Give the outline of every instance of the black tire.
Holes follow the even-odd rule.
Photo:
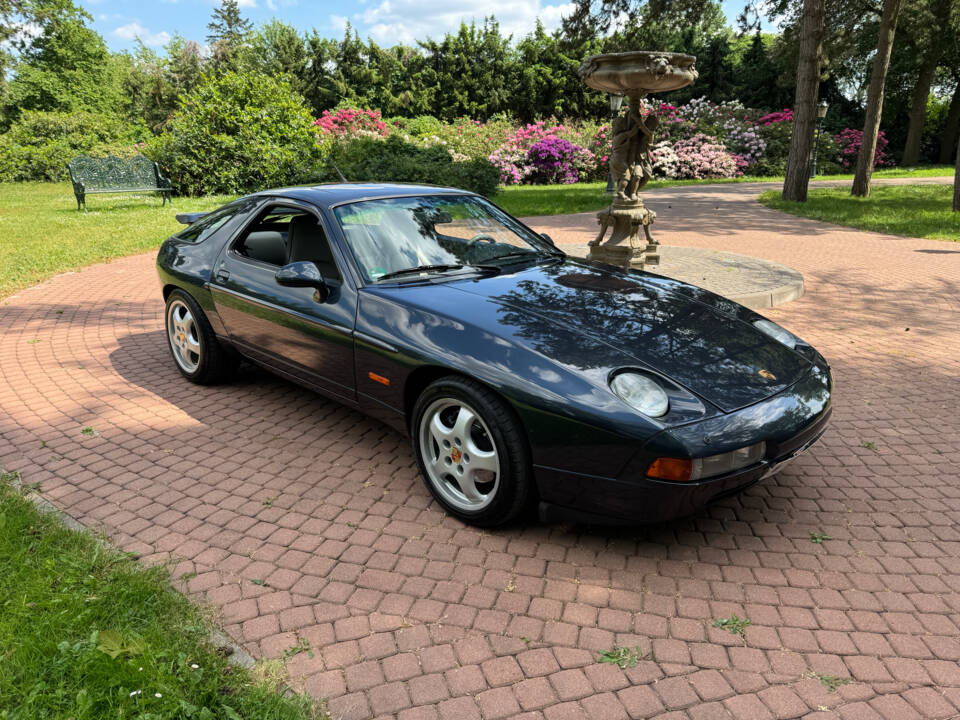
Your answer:
[[[185,378],[194,383],[203,385],[216,384],[232,377],[240,362],[239,356],[233,348],[226,347],[219,342],[204,312],[194,298],[181,289],[174,289],[167,298],[164,319],[164,326],[167,343],[176,367]],[[195,332],[191,333],[191,339],[199,344],[199,350],[195,367],[188,360],[182,360],[183,354],[177,350],[172,324],[171,313],[185,306],[189,311]]]
[[[413,409],[411,430],[412,442],[419,469],[426,485],[439,504],[449,513],[469,524],[482,527],[498,526],[514,520],[529,507],[536,495],[527,440],[522,424],[508,404],[493,391],[479,383],[460,376],[452,375],[435,380],[419,396]],[[429,444],[427,452],[440,447],[432,439],[424,440],[424,432],[429,433],[429,429],[423,427],[425,414],[446,400],[466,403],[482,421],[472,427],[480,433],[480,441],[486,443],[489,439],[499,462],[498,481],[486,483],[493,488],[484,498],[486,505],[476,511],[459,507],[447,498],[443,490],[435,486],[434,476],[427,469],[427,460],[424,456],[424,441]],[[457,489],[454,476],[456,461],[449,469],[450,487]],[[466,452],[462,452],[464,466],[469,462]]]

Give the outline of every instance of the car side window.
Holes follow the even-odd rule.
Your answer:
[[[338,280],[340,276],[325,233],[316,216],[300,208],[281,205],[272,205],[263,210],[256,219],[237,240],[234,245],[234,251],[245,257],[279,267],[300,260],[308,260],[316,263],[325,277]]]
[[[178,240],[196,243],[202,242],[212,235],[238,214],[246,211],[250,208],[251,202],[238,202],[219,209],[210,213],[175,235]]]

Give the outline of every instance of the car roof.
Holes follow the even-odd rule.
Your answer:
[[[256,193],[253,196],[271,196],[284,197],[301,200],[319,206],[331,206],[343,203],[379,198],[444,194],[474,194],[467,191],[446,187],[400,183],[347,182],[349,183],[333,183],[291,187],[267,190]]]

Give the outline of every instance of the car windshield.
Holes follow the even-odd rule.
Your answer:
[[[361,201],[337,207],[335,212],[349,246],[367,282],[408,276],[416,278],[420,273],[439,274],[502,262],[521,260],[557,252],[543,240],[488,202],[478,197],[462,195],[433,195]]]

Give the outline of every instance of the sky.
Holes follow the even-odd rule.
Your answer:
[[[572,3],[553,0],[361,0],[350,2],[307,0],[240,0],[241,12],[256,25],[276,17],[302,31],[315,29],[323,35],[340,38],[348,20],[364,38],[369,38],[381,45],[409,44],[429,36],[439,40],[447,31],[456,31],[461,22],[479,21],[491,14],[495,15],[503,32],[519,37],[533,30],[538,17],[549,31],[558,28],[562,17],[572,9]],[[93,26],[104,38],[112,51],[132,50],[137,36],[147,45],[156,48],[164,46],[176,32],[188,39],[205,43],[208,23],[216,0],[78,0],[94,18]],[[723,0],[723,8],[731,25],[743,6],[743,0]]]

